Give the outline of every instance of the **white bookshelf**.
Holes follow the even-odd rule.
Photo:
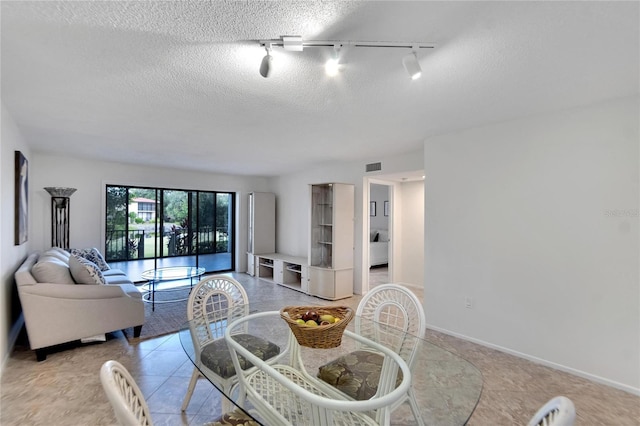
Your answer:
[[[310,225],[311,233],[310,237],[308,261],[309,265],[309,294],[331,300],[349,297],[353,295],[354,210],[354,185],[337,183],[310,184]]]

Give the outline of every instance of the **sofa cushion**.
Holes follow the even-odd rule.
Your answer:
[[[71,253],[79,256],[90,261],[96,265],[102,271],[109,270],[110,268],[101,253],[95,248],[87,248],[85,249],[71,249]]]
[[[42,254],[39,259],[40,262],[44,257],[52,257],[58,259],[62,261],[66,264],[68,265],[68,261],[70,256],[70,253],[64,251],[56,250],[52,248],[42,253]]]
[[[38,282],[43,283],[68,284],[75,284],[75,282],[71,275],[69,267],[64,261],[52,256],[41,256],[36,264],[35,263],[31,270],[32,275]]]
[[[67,256],[67,259],[70,255],[70,253],[69,251],[59,247],[53,246],[47,251],[55,251],[62,254]]]
[[[112,268],[108,270],[101,271],[102,273],[105,277],[110,276],[128,276],[121,270],[116,268]]]
[[[133,282],[125,275],[107,275],[103,274],[104,279],[106,283],[110,285],[115,284],[133,284]]]
[[[97,265],[90,261],[84,258],[74,254],[72,254],[69,260],[69,268],[74,281],[78,284],[106,284],[105,279]]]

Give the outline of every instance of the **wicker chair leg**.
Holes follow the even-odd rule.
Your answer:
[[[195,389],[196,384],[198,379],[200,375],[200,373],[195,366],[189,383],[187,392],[184,399],[181,409],[184,412],[187,408],[190,402],[190,400]]]
[[[425,426],[425,423],[421,415],[420,410],[417,403],[413,389],[414,388],[410,388],[408,392],[408,399],[411,409],[412,412],[415,418],[416,422],[419,426]]]

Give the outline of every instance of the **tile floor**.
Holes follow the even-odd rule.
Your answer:
[[[35,355],[25,347],[18,346],[5,366],[0,389],[0,424],[4,426],[22,425],[111,425],[115,423],[114,415],[101,387],[98,373],[101,365],[108,359],[117,359],[128,368],[140,386],[149,405],[156,425],[203,425],[217,416],[220,405],[220,394],[204,380],[200,380],[186,413],[181,413],[180,408],[193,367],[181,348],[177,334],[140,341],[136,339],[129,341],[122,332],[109,333],[107,342],[75,347],[49,355],[46,361],[39,363],[35,361]],[[464,357],[475,365],[483,374],[484,384],[482,396],[467,425],[496,426],[525,425],[538,408],[554,395],[565,395],[574,401],[577,411],[576,425],[640,426],[640,397],[536,364],[478,345],[429,330],[426,337],[437,344]],[[276,304],[281,302],[283,295],[290,299],[309,300],[306,295],[242,274],[231,274],[243,283],[250,296],[271,300]],[[356,306],[361,297],[347,299],[350,305]]]

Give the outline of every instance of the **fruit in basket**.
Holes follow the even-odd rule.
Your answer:
[[[327,324],[331,324],[335,322],[335,317],[332,315],[328,314],[324,314],[319,316],[319,321],[322,323],[326,322]]]
[[[297,319],[296,322],[301,325],[306,323],[305,322],[304,320],[300,318],[301,319]]]
[[[310,320],[317,322],[319,318],[319,316],[317,312],[315,311],[309,310],[311,311],[307,311],[302,315],[302,319],[306,322]]]
[[[315,321],[310,319],[311,320],[307,320],[305,324],[308,326],[315,327],[319,326],[317,325],[319,324]]]

